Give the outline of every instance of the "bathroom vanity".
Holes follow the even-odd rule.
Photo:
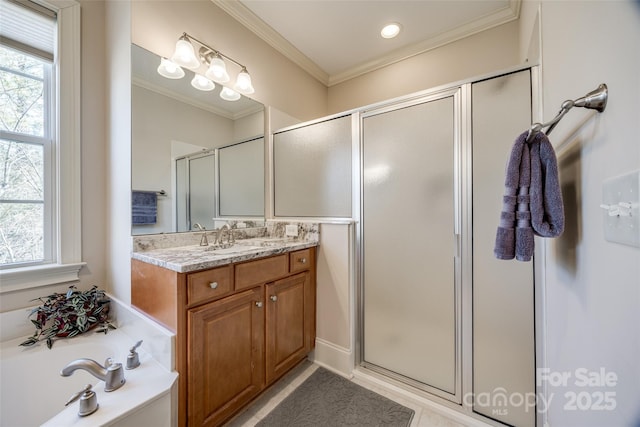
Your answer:
[[[315,296],[317,231],[314,239],[252,239],[237,241],[233,248],[216,250],[195,245],[132,252],[132,305],[176,333],[176,368],[179,373],[179,426],[218,426],[227,420],[301,360],[315,347]]]

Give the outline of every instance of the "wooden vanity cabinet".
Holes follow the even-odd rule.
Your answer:
[[[216,425],[217,421],[227,419],[240,407],[252,400],[264,387],[264,330],[263,287],[258,287],[188,310],[188,403],[188,426]]]
[[[268,326],[265,330],[266,338],[266,380],[268,385],[281,376],[306,356],[313,346],[311,332],[315,326],[311,324],[315,319],[315,314],[304,312],[313,309],[309,272],[304,272],[266,285],[266,322]]]
[[[178,405],[180,426],[219,426],[305,357],[315,346],[315,247],[292,252],[190,273],[179,273],[132,259],[132,305],[172,330],[176,333],[176,368],[180,375]]]

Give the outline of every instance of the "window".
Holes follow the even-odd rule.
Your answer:
[[[29,1],[0,0],[0,293],[37,286],[78,280],[77,274],[82,265],[80,247],[80,222],[79,59],[79,4],[55,0],[48,2],[54,10],[47,9]]]
[[[51,63],[25,53],[0,45],[0,112],[0,218],[0,265],[5,268],[14,266],[52,262],[51,246],[55,246],[51,231],[51,223],[54,218],[51,200],[55,199],[51,183],[51,147],[53,143],[49,124],[51,115]]]

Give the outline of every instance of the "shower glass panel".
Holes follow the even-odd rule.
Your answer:
[[[498,260],[493,254],[496,228],[501,210],[504,181],[504,169],[513,141],[531,122],[531,78],[529,70],[525,70],[472,84],[473,157],[473,391],[475,396],[490,396],[489,399],[475,399],[473,406],[474,411],[509,425],[531,427],[536,425],[535,409],[501,397],[533,396],[535,391],[534,275],[532,263]]]
[[[176,214],[176,231],[180,232],[189,230],[190,228],[188,220],[188,169],[187,158],[180,158],[175,161],[176,177],[176,188],[175,192],[176,196],[175,206]]]
[[[456,392],[457,341],[456,300],[456,237],[454,232],[455,210],[454,206],[456,153],[455,96],[445,96],[438,99],[418,101],[403,106],[363,115],[362,128],[363,182],[362,186],[363,292],[363,328],[362,357],[364,366],[451,399]]]
[[[203,156],[190,159],[189,166],[189,198],[190,224],[192,229],[195,223],[199,223],[207,229],[213,229],[215,226],[213,219],[216,215],[215,202],[215,154],[210,154]]]
[[[187,231],[192,230],[194,224],[198,223],[208,229],[214,229],[214,218],[216,214],[215,171],[215,155],[212,151],[202,154],[190,155],[175,160],[176,178],[176,231]]]

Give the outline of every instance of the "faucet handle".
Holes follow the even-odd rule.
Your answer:
[[[130,350],[130,353],[134,353],[139,346],[143,343],[143,340],[139,340]]]
[[[80,398],[80,404],[78,414],[81,417],[87,416],[91,414],[97,410],[99,406],[97,401],[97,397],[95,393],[92,389],[92,384],[87,384],[82,390],[74,394],[70,398],[65,404],[66,407]]]
[[[130,349],[130,353],[127,357],[127,361],[126,368],[128,370],[137,368],[140,364],[139,360],[139,356],[136,350],[142,343],[144,341],[140,340]]]
[[[83,389],[78,392],[73,394],[64,405],[65,407],[76,401],[81,396],[86,392],[91,390],[92,389],[92,385],[91,384],[87,384]]]

